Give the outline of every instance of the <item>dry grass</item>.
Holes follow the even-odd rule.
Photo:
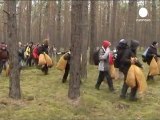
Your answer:
[[[115,80],[114,85],[116,89],[116,93],[110,93],[107,86],[105,82],[102,84],[100,89],[98,92],[94,87],[98,74],[98,72],[95,66],[88,66],[88,79],[84,81],[81,87],[81,97],[77,101],[73,103],[73,101],[69,100],[67,96],[68,92],[68,82],[64,84],[61,83],[62,73],[54,68],[50,69],[49,75],[45,76],[40,71],[35,68],[31,68],[23,70],[21,77],[21,82],[22,100],[16,101],[8,98],[8,78],[2,75],[0,81],[0,120],[60,120],[159,120],[160,102],[160,83],[159,76],[156,77],[154,81],[148,83],[149,85],[148,91],[144,97],[144,99],[136,102],[130,102],[128,99],[124,100],[119,99],[119,96],[123,80]],[[148,71],[146,66],[144,67],[145,73]]]

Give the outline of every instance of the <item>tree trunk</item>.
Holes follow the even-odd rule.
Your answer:
[[[94,64],[93,57],[94,50],[96,49],[97,39],[97,35],[96,20],[96,1],[95,0],[91,0],[91,13],[89,14],[91,14],[90,18],[91,16],[90,20],[91,30],[90,36],[91,34],[90,41],[90,56],[89,60],[90,64],[94,65],[92,64]]]
[[[61,0],[58,0],[58,9],[57,22],[57,34],[56,45],[58,50],[60,50],[61,44]]]
[[[40,1],[39,12],[40,12],[39,15],[39,41],[42,41],[42,26],[41,28],[42,24],[42,1]]]
[[[108,35],[109,37],[109,31],[110,23],[109,25],[110,21],[110,1],[108,1],[107,4],[108,4],[107,7],[107,26],[106,24],[107,28],[107,32],[106,32],[108,39],[109,39]]]
[[[69,89],[68,93],[68,97],[71,99],[77,99],[80,95],[80,62],[81,64],[80,59],[81,54],[80,52],[81,48],[81,44],[82,38],[81,39],[82,27],[82,1],[74,0],[72,2],[71,20],[71,60],[70,67],[71,65],[70,74]]]
[[[7,17],[6,13],[3,12],[3,41],[5,41],[6,43],[7,39]],[[7,5],[8,4],[4,3],[4,10],[7,11]]]
[[[82,37],[82,44],[81,51],[82,55],[81,68],[81,77],[85,79],[87,78],[87,55],[88,41],[88,1],[86,0],[87,1],[83,1],[82,12],[82,26],[83,24],[82,28],[83,26]]]
[[[155,41],[156,41],[156,1],[154,0],[152,0],[152,39],[150,40]]]
[[[69,9],[69,5],[68,1],[63,2],[65,3],[64,12],[64,27],[63,40],[64,45],[63,45],[66,50],[69,46],[70,41],[69,38],[70,34],[69,29],[70,29],[69,22],[69,18],[70,14],[69,16],[70,12]]]
[[[32,41],[31,40],[31,11],[32,1],[28,0],[27,3],[27,17],[26,30],[26,42]]]
[[[18,24],[17,28],[17,32],[18,40],[21,41],[22,41],[22,1],[19,1],[18,14],[19,12],[18,19],[18,23],[17,26]]]
[[[135,39],[135,35],[134,37],[135,33],[134,35],[135,28],[135,24],[136,25],[135,23],[136,19],[135,13],[136,11],[135,7],[137,4],[137,0],[133,1],[134,0],[129,0],[128,16],[127,27],[127,39],[130,40]]]
[[[115,42],[115,29],[116,25],[115,27],[116,19],[116,15],[117,5],[117,1],[115,0],[113,0],[112,12],[111,19],[110,28],[110,32],[109,37],[110,35],[109,39],[112,43],[114,46]]]
[[[107,28],[108,30],[107,25],[107,18],[106,20],[107,16],[107,5],[105,4],[103,8],[102,15],[102,39],[101,40],[109,39],[106,37],[108,37],[107,34]],[[105,1],[105,3],[106,3],[106,2]]]
[[[17,53],[18,49],[17,42],[18,44],[17,37],[17,29],[16,12],[16,0],[11,0],[13,1],[6,1],[6,2],[8,6],[8,22],[7,26],[8,38],[8,47],[10,55],[9,57],[10,65],[10,73],[9,80],[10,78],[9,91],[9,97],[13,98],[14,99],[19,99],[21,98],[20,83],[20,75],[19,68],[18,55]]]
[[[49,34],[49,38],[52,46],[54,43],[55,38],[54,40],[55,37],[55,30],[54,32],[55,28],[55,9],[54,11],[55,7],[55,1],[48,1],[49,3],[49,27],[48,25],[49,29],[48,27],[49,32],[48,30]]]

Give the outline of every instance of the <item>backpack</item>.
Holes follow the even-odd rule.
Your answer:
[[[142,55],[142,60],[143,62],[147,62],[147,58],[146,57],[149,47],[144,51],[144,53]]]
[[[100,61],[99,58],[99,53],[100,49],[99,49],[95,51],[94,50],[93,57],[94,65],[98,65]]]

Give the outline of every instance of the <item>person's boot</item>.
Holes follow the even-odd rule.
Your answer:
[[[147,76],[147,81],[149,81],[154,80],[153,76]]]
[[[95,89],[100,90],[99,87],[101,86],[97,84],[95,85]]]
[[[63,78],[62,81],[62,83],[65,83],[66,81],[67,80]]]
[[[128,87],[124,82],[121,93],[120,98],[125,99],[126,98],[126,94],[128,89]]]
[[[151,78],[149,79],[154,80],[154,77],[152,76],[149,77]]]
[[[108,88],[110,89],[109,90],[112,92],[116,91],[115,90],[113,86],[112,86]]]
[[[41,69],[44,74],[47,75],[48,73],[48,67],[45,65],[43,65]]]
[[[131,89],[130,97],[129,100],[132,101],[137,101],[139,99],[136,97],[137,87],[135,87]]]

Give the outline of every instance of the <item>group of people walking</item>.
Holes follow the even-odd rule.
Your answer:
[[[98,91],[100,88],[100,86],[105,77],[106,78],[109,89],[112,92],[116,91],[115,90],[110,72],[110,53],[113,53],[112,55],[114,66],[114,67],[119,69],[119,71],[123,73],[124,77],[124,80],[120,96],[120,98],[124,99],[126,98],[126,94],[129,87],[126,82],[127,75],[131,65],[135,65],[139,67],[139,68],[143,68],[142,64],[140,62],[137,57],[137,49],[139,46],[139,41],[135,40],[131,40],[130,45],[127,40],[123,39],[121,39],[118,44],[116,48],[116,52],[114,54],[110,49],[111,44],[112,43],[107,40],[102,41],[102,46],[98,51],[98,61],[99,59],[98,66],[99,73],[98,78],[95,87]],[[18,59],[21,67],[22,65],[23,67],[22,63],[26,61],[26,65],[31,66],[34,62],[35,66],[39,64],[39,58],[40,54],[49,54],[49,43],[48,39],[44,40],[42,44],[38,44],[34,45],[33,42],[31,42],[25,46],[23,46],[21,42],[18,43],[19,47],[18,52]],[[160,56],[157,52],[158,44],[158,42],[154,41],[147,49],[146,53],[145,54],[145,63],[146,61],[149,66],[151,62],[153,58],[157,61]],[[64,74],[62,78],[62,83],[65,83],[67,79],[69,72],[70,68],[71,50],[67,51],[69,52],[62,52],[64,61],[68,61],[65,64],[64,70]],[[6,51],[6,52],[2,57],[2,53],[1,55],[0,64],[0,73],[1,73],[4,66],[9,57],[9,54],[7,50],[7,46],[5,43],[1,43],[0,46],[0,53]],[[131,88],[131,91],[129,99],[133,101],[137,100],[136,94],[138,89],[138,85],[137,82],[135,86]],[[41,70],[46,74],[48,74],[48,70],[49,66],[46,62],[45,64],[41,65]],[[153,80],[154,76],[148,73],[147,80]]]
[[[114,58],[114,66],[119,69],[119,71],[123,73],[124,77],[124,80],[120,96],[120,98],[124,99],[126,98],[126,94],[129,87],[126,82],[126,80],[129,69],[133,64],[139,67],[139,68],[143,68],[142,64],[140,62],[137,57],[137,49],[139,45],[139,41],[135,40],[131,40],[130,45],[128,44],[127,40],[123,39],[121,39],[118,44],[116,48],[116,53]],[[95,84],[95,88],[99,90],[99,88],[101,84],[104,79],[105,76],[109,87],[109,90],[113,92],[114,90],[114,88],[111,75],[110,76],[109,59],[110,59],[109,56],[111,43],[109,41],[105,40],[104,42],[103,40],[102,46],[99,50],[99,57],[100,63],[99,61],[98,67],[99,73],[96,85]],[[157,62],[157,57],[160,57],[157,52],[158,44],[158,42],[154,41],[148,48],[146,54],[146,60],[148,65],[150,65],[152,59],[153,59],[154,57]],[[135,87],[132,87],[129,99],[132,101],[136,101],[137,99],[136,95],[138,88],[138,84],[136,83]],[[153,78],[153,76],[148,74],[147,79],[148,80],[154,79]]]

